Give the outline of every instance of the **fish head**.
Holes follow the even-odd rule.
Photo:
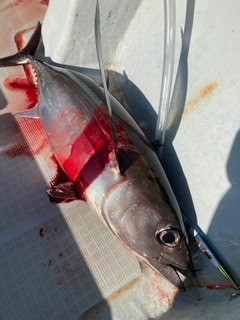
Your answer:
[[[185,287],[182,282],[177,271],[185,275],[194,275],[191,259],[185,238],[175,214],[171,208],[163,199],[155,183],[147,179],[136,179],[126,184],[124,192],[124,203],[125,209],[121,217],[119,226],[114,226],[122,243],[141,260],[148,264],[153,270],[161,274],[181,291],[185,291]],[[122,200],[122,196],[117,198]]]

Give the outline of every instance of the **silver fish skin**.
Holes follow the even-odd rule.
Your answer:
[[[66,69],[52,67],[42,62],[35,60],[31,46],[31,41],[36,46],[39,35],[39,24],[37,30],[33,35],[27,48],[13,56],[0,59],[0,66],[2,67],[28,63],[32,65],[37,76],[38,103],[34,110],[23,112],[21,116],[39,118],[52,151],[58,162],[69,178],[70,184],[56,186],[54,190],[50,190],[49,193],[72,199],[82,197],[101,218],[112,232],[128,250],[163,276],[182,291],[186,290],[177,272],[178,271],[186,275],[194,275],[191,260],[185,238],[176,215],[164,194],[165,193],[153,170],[148,164],[144,156],[140,153],[122,122],[114,117],[118,138],[118,149],[122,156],[124,169],[124,175],[120,174],[114,152],[107,110],[104,101],[103,90],[85,76],[73,72]],[[126,114],[124,107],[112,97],[113,103]],[[128,113],[131,123],[135,122]]]

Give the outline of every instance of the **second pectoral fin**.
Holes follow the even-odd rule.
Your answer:
[[[51,187],[52,188],[47,189],[47,192],[50,197],[59,199],[68,200],[82,200],[81,196],[78,194],[73,183],[68,181]]]

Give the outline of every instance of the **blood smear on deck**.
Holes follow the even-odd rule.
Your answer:
[[[12,158],[17,156],[21,156],[23,155],[33,159],[33,155],[40,154],[48,145],[47,140],[43,131],[41,123],[37,120],[29,119],[25,119],[24,121],[16,122],[18,121],[12,122],[12,127],[7,129],[12,132],[8,134],[10,135],[19,136],[14,145],[14,141],[9,141],[9,148],[7,144],[4,152],[5,155]],[[4,80],[4,85],[8,90],[22,92],[23,101],[19,100],[20,104],[18,110],[12,110],[15,111],[19,111],[19,108],[23,110],[32,108],[36,105],[37,101],[37,89],[33,85],[28,83],[27,79],[20,76],[12,75]],[[10,115],[8,116],[15,117]]]
[[[26,78],[14,75],[11,75],[5,79],[4,82],[4,86],[11,91],[20,91],[25,93],[27,99],[25,109],[29,109],[33,108],[36,104],[38,100],[37,94],[37,90],[33,84],[30,84]]]

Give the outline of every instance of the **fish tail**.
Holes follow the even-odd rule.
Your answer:
[[[35,53],[37,49],[41,39],[41,25],[39,21],[38,23],[35,30],[26,46],[20,51],[13,55],[6,57],[0,59],[0,67],[5,67],[12,66],[29,64],[31,60],[31,58]]]

